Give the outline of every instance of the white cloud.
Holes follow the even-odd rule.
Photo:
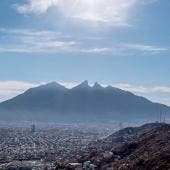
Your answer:
[[[60,15],[66,18],[69,18],[83,21],[87,21],[93,23],[103,23],[108,24],[114,26],[127,26],[132,25],[129,22],[133,10],[141,5],[145,5],[154,3],[158,1],[159,0],[28,0],[28,2],[24,4],[15,4],[14,6],[17,10],[18,12],[22,14],[26,14],[33,13],[39,15],[46,13],[53,8],[56,12],[57,10],[57,15]]]
[[[1,46],[0,49],[0,53],[55,53],[70,50],[68,50],[71,46],[75,44],[75,42],[66,42],[58,41],[54,41],[52,42],[36,42],[35,44],[35,42],[31,44],[23,44],[18,46],[18,45],[13,44],[5,46]]]
[[[93,48],[91,49],[80,49],[77,51],[84,53],[105,53],[113,51],[109,48]]]
[[[123,84],[123,83],[121,84],[115,84],[112,86],[119,88],[123,90],[129,91],[133,93],[147,98],[154,102],[162,103],[167,105],[170,106],[170,86],[154,86],[150,87],[146,86],[138,86],[127,84]]]
[[[64,86],[69,89],[70,89],[78,85],[80,83],[76,82],[60,82],[58,83]]]
[[[40,85],[40,84],[26,82],[18,81],[0,81],[0,101],[3,101],[11,98],[22,93],[26,90],[33,87]]]
[[[153,90],[153,92],[168,93],[170,93],[170,87],[162,86],[157,86],[159,87],[154,87]]]
[[[111,86],[118,88],[119,88],[123,90],[129,91],[135,93],[147,93],[148,91],[149,90],[145,87],[141,86],[132,86],[134,85],[119,83],[121,84],[115,84]]]
[[[28,4],[21,5],[17,5],[17,3],[15,6],[20,13],[31,13],[29,12],[33,13],[31,12],[36,13],[42,13],[47,12],[47,11],[50,7],[57,6],[59,1],[60,0],[30,0]]]
[[[25,14],[32,13],[39,14],[45,13],[51,8],[52,8],[56,10],[60,13],[60,15],[66,18],[69,18],[84,21],[89,21],[93,23],[108,23],[115,26],[129,25],[128,21],[131,11],[131,9],[140,1],[136,0],[84,0],[29,0],[28,3],[22,5],[16,4],[15,3],[15,7],[19,13]]]
[[[133,92],[134,93],[170,93],[170,87],[166,86],[156,86],[150,87],[140,86],[136,86],[128,84],[120,83],[122,84],[114,84],[113,87],[116,87],[124,90]]]
[[[36,36],[40,37],[42,36],[45,37],[43,36],[50,37],[57,36],[57,37],[61,36],[62,33],[60,32],[50,31],[46,30],[42,30],[36,31],[38,30],[23,29],[12,29],[0,28],[0,32],[8,34],[12,34],[16,35],[21,34],[27,36],[33,36],[38,37]]]

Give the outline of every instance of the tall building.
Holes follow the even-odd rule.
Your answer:
[[[35,125],[33,125],[35,124],[31,125],[31,132],[34,133],[35,131]]]

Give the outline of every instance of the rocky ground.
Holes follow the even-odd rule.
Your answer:
[[[89,170],[97,169],[98,170],[170,170],[170,125],[166,124],[149,124],[136,128],[127,128],[117,132],[110,136],[105,139],[93,143],[93,149],[91,152],[83,154],[77,161],[82,164],[88,164],[89,169],[86,167]],[[68,163],[65,167],[65,169],[75,169],[77,168],[70,166]],[[81,169],[80,167],[76,169]]]

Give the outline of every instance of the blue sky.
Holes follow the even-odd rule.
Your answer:
[[[170,52],[170,12],[170,0],[163,0],[103,0],[10,0],[0,0],[0,101],[5,100],[18,94],[31,87],[44,83],[55,81],[60,82],[69,87],[71,87],[84,80],[89,80],[90,84],[96,81],[104,85],[112,85],[135,93],[146,97],[154,101],[164,103],[170,105],[170,80],[169,76]]]

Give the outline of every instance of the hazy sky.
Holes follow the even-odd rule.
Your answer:
[[[55,81],[61,82],[70,87],[84,80],[89,80],[90,84],[96,81],[104,85],[112,85],[147,97],[152,100],[170,105],[170,78],[169,74],[170,56],[170,0],[21,0],[0,0],[0,101],[4,100],[16,95],[29,88],[46,82]]]

